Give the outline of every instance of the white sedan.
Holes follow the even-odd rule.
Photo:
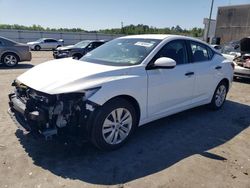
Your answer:
[[[219,109],[223,105],[233,79],[233,70],[232,63],[205,43],[189,37],[169,35],[138,35],[123,37],[113,40],[90,52],[78,61],[69,58],[49,61],[34,67],[17,78],[14,82],[15,92],[10,94],[10,113],[16,117],[24,128],[29,131],[36,131],[43,135],[47,138],[64,131],[68,134],[75,132],[81,136],[85,135],[94,145],[101,149],[108,150],[117,149],[127,141],[137,126],[201,105],[209,104],[212,109]]]

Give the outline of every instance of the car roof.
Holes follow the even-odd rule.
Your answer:
[[[167,38],[171,36],[172,35],[160,34],[143,34],[139,35],[131,35],[120,37],[121,38],[136,38],[151,39],[155,39],[162,40]]]
[[[58,39],[50,38],[41,38],[41,39],[46,40],[49,39],[56,40]]]
[[[179,35],[165,34],[143,34],[139,35],[131,35],[120,37],[121,38],[132,38],[149,39],[163,40],[172,38],[175,39],[182,39],[191,40],[203,43],[207,45],[208,45],[208,44],[204,42],[199,39],[191,37]]]

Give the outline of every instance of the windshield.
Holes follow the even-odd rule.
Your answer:
[[[108,42],[83,56],[80,60],[85,61],[96,63],[114,65],[116,66],[133,65],[141,63],[146,57],[157,45],[162,40],[151,39],[127,38],[121,38],[119,39],[115,39],[109,42]]]
[[[34,42],[41,42],[45,39],[39,39]]]
[[[75,44],[74,47],[79,48],[84,48],[89,44],[92,42],[88,40],[84,40],[86,41],[82,41]]]

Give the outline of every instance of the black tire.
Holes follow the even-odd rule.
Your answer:
[[[12,53],[7,53],[3,55],[1,60],[4,64],[6,67],[13,67],[17,66],[18,62],[19,62],[19,58],[16,54]]]
[[[226,81],[221,81],[216,88],[216,89],[213,96],[211,103],[210,102],[209,107],[213,110],[218,110],[224,105],[226,98],[228,90],[228,85]],[[218,95],[219,91],[219,90],[223,90],[223,97]],[[219,100],[220,99],[222,100]],[[219,101],[221,102],[218,102]]]
[[[99,109],[98,110],[92,125],[93,126],[91,134],[91,140],[94,145],[99,149],[108,151],[109,150],[114,150],[119,148],[125,143],[126,143],[129,138],[134,131],[134,130],[137,125],[137,120],[135,108],[126,100],[122,98],[116,98],[112,100],[111,100],[106,103]],[[124,122],[132,119],[133,120],[128,122],[133,122],[126,125],[126,130],[130,130],[127,134],[125,133],[126,137],[122,140],[121,132],[122,133],[127,132],[123,130],[125,124],[122,125],[120,124],[121,127],[117,128],[113,128],[113,124],[112,127],[105,129],[104,126],[104,121],[111,117],[113,117],[110,112],[113,112],[119,109],[124,109],[121,114],[124,114],[123,119],[128,111],[131,116],[122,121]],[[113,136],[114,135],[112,140],[114,141],[116,136],[118,142],[118,138],[120,138],[120,142],[111,144],[106,141],[105,135],[109,134],[110,133],[103,133],[104,128],[105,130],[109,129],[111,128],[113,129],[111,132],[109,136],[111,135],[114,130]],[[115,113],[117,117],[118,117],[118,113]],[[120,117],[122,120],[122,115]],[[129,124],[131,125],[129,129]],[[118,121],[117,124],[119,124]]]
[[[37,45],[33,48],[37,51],[40,51],[41,49],[42,48],[38,45]]]
[[[80,54],[73,54],[72,57],[73,59],[78,60],[84,55]]]
[[[59,45],[55,48],[61,47],[61,45]]]

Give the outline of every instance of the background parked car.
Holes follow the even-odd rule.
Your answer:
[[[53,53],[54,58],[58,58],[73,57],[73,59],[79,59],[88,52],[96,48],[105,43],[105,41],[99,40],[97,41],[96,39],[95,41],[91,40],[85,40],[73,45],[72,45],[64,47],[58,47]]]
[[[52,38],[40,38],[42,39],[38,39],[38,40],[33,42],[29,42],[27,43],[32,50],[34,50],[38,51],[42,49],[57,49],[55,48],[63,46],[64,41],[61,39],[57,40]]]
[[[17,62],[26,61],[30,61],[31,59],[31,53],[28,45],[23,44],[19,43],[16,42],[3,37],[0,37],[0,62],[5,64],[5,66],[12,67],[16,66],[19,63]]]
[[[222,51],[223,56],[230,60],[234,62],[234,75],[235,77],[250,78],[250,37],[246,37],[237,42],[230,43],[223,46]]]

